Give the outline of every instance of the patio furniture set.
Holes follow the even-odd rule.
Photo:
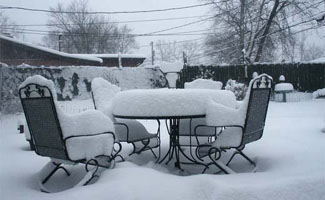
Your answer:
[[[261,138],[263,133],[272,84],[272,78],[264,73],[250,81],[246,97],[241,104],[237,102],[234,94],[230,91],[214,89],[206,89],[201,80],[198,87],[191,85],[190,89],[141,89],[122,91],[116,86],[101,78],[95,78],[92,82],[92,96],[95,110],[88,110],[75,115],[69,115],[65,113],[57,106],[56,95],[53,82],[38,75],[26,79],[19,88],[19,94],[31,137],[35,152],[41,156],[49,157],[51,161],[40,171],[40,187],[43,192],[52,192],[44,185],[58,169],[62,169],[69,175],[63,164],[69,164],[84,163],[87,174],[77,185],[87,185],[93,178],[98,176],[98,167],[110,168],[114,167],[117,158],[124,162],[124,158],[120,153],[125,142],[133,145],[133,150],[129,155],[146,151],[151,151],[155,158],[157,163],[169,163],[173,161],[176,167],[182,170],[182,164],[195,164],[203,166],[203,173],[213,164],[226,174],[234,172],[229,166],[235,155],[241,155],[253,165],[257,165],[243,152],[245,145]],[[162,156],[160,135],[161,121],[165,121],[169,136],[169,147],[166,153]],[[157,120],[157,132],[149,133],[145,127],[136,119]],[[220,160],[222,153],[233,148],[233,153],[226,165]]]

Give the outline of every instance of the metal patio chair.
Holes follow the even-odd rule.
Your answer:
[[[214,141],[217,134],[220,130],[216,127],[212,127],[206,126],[206,118],[194,118],[192,119],[181,119],[179,127],[179,145],[185,147],[190,147],[190,155],[192,160],[196,161],[197,159],[194,154],[192,150],[201,144],[208,143]],[[222,82],[205,79],[197,79],[191,82],[186,82],[184,85],[184,89],[213,89],[220,90],[222,87]],[[196,129],[196,132],[193,131]]]
[[[92,82],[92,97],[95,109],[100,111],[107,115],[114,121],[115,131],[116,138],[117,142],[125,142],[133,145],[133,151],[128,155],[139,154],[144,151],[150,150],[154,156],[158,161],[160,156],[160,123],[157,119],[158,124],[158,128],[156,133],[149,133],[142,123],[136,120],[130,119],[117,119],[113,117],[111,106],[111,102],[114,95],[120,91],[120,88],[110,83],[102,78],[95,78]],[[153,149],[158,148],[158,157]],[[122,160],[125,159],[121,156]]]
[[[255,167],[256,167],[256,163],[245,154],[243,152],[245,145],[260,139],[262,137],[265,124],[266,116],[270,98],[272,83],[272,78],[265,74],[263,74],[250,81],[248,92],[240,108],[236,109],[229,108],[216,103],[210,102],[211,105],[207,111],[207,121],[208,127],[214,127],[222,129],[221,133],[217,134],[216,140],[213,142],[201,145],[196,148],[196,156],[202,160],[204,157],[208,156],[211,162],[207,164],[202,173],[204,173],[210,165],[215,165],[225,173],[234,173],[231,169],[227,167],[236,155],[241,155]],[[222,153],[229,149],[236,149],[229,160],[225,165],[219,161]],[[196,129],[197,129],[203,126],[197,126]]]
[[[76,186],[87,185],[94,177],[98,177],[98,167],[110,168],[114,167],[114,159],[116,155],[112,153],[114,142],[114,127],[112,121],[106,116],[100,112],[96,111],[86,111],[76,115],[72,115],[68,117],[56,106],[56,94],[53,86],[53,82],[38,75],[30,77],[20,86],[19,95],[29,130],[36,154],[52,159],[43,168],[40,173],[39,182],[41,190],[45,192],[51,191],[44,185],[54,174],[58,169],[64,170],[69,177],[70,174],[63,164],[70,164],[74,165],[78,163],[84,163],[87,173],[84,177]],[[96,120],[85,123],[88,119],[95,118]],[[100,130],[100,132],[92,132],[92,130]],[[68,119],[74,119],[67,124]],[[87,126],[86,130],[81,127]],[[79,132],[73,132],[74,129]]]

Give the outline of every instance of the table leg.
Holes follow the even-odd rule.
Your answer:
[[[179,143],[179,125],[180,119],[170,119],[169,122],[169,137],[170,135],[169,149],[165,156],[163,157],[161,161],[159,161],[160,165],[167,157],[169,157],[166,163],[167,165],[173,158],[175,153],[176,162],[175,160],[175,167],[180,169],[181,170],[182,170],[181,166],[180,157],[181,153],[188,161],[192,162],[193,164],[197,164],[201,165],[206,166],[206,165],[195,160],[186,155],[184,151],[182,149]]]

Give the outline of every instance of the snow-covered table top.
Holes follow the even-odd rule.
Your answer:
[[[190,90],[178,89],[137,89],[135,90],[131,90],[120,92],[114,97],[112,107],[114,117],[144,119],[180,118],[204,117],[206,113],[206,106],[211,100],[229,107],[236,108],[236,100],[235,95],[231,91],[223,90],[197,89]]]
[[[294,89],[292,84],[290,83],[279,83],[275,85],[275,87],[274,91],[277,92],[290,92],[294,90],[292,89]]]

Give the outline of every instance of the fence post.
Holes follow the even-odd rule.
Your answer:
[[[3,67],[1,63],[0,64],[0,121],[1,119],[3,106],[4,102],[3,97]]]

